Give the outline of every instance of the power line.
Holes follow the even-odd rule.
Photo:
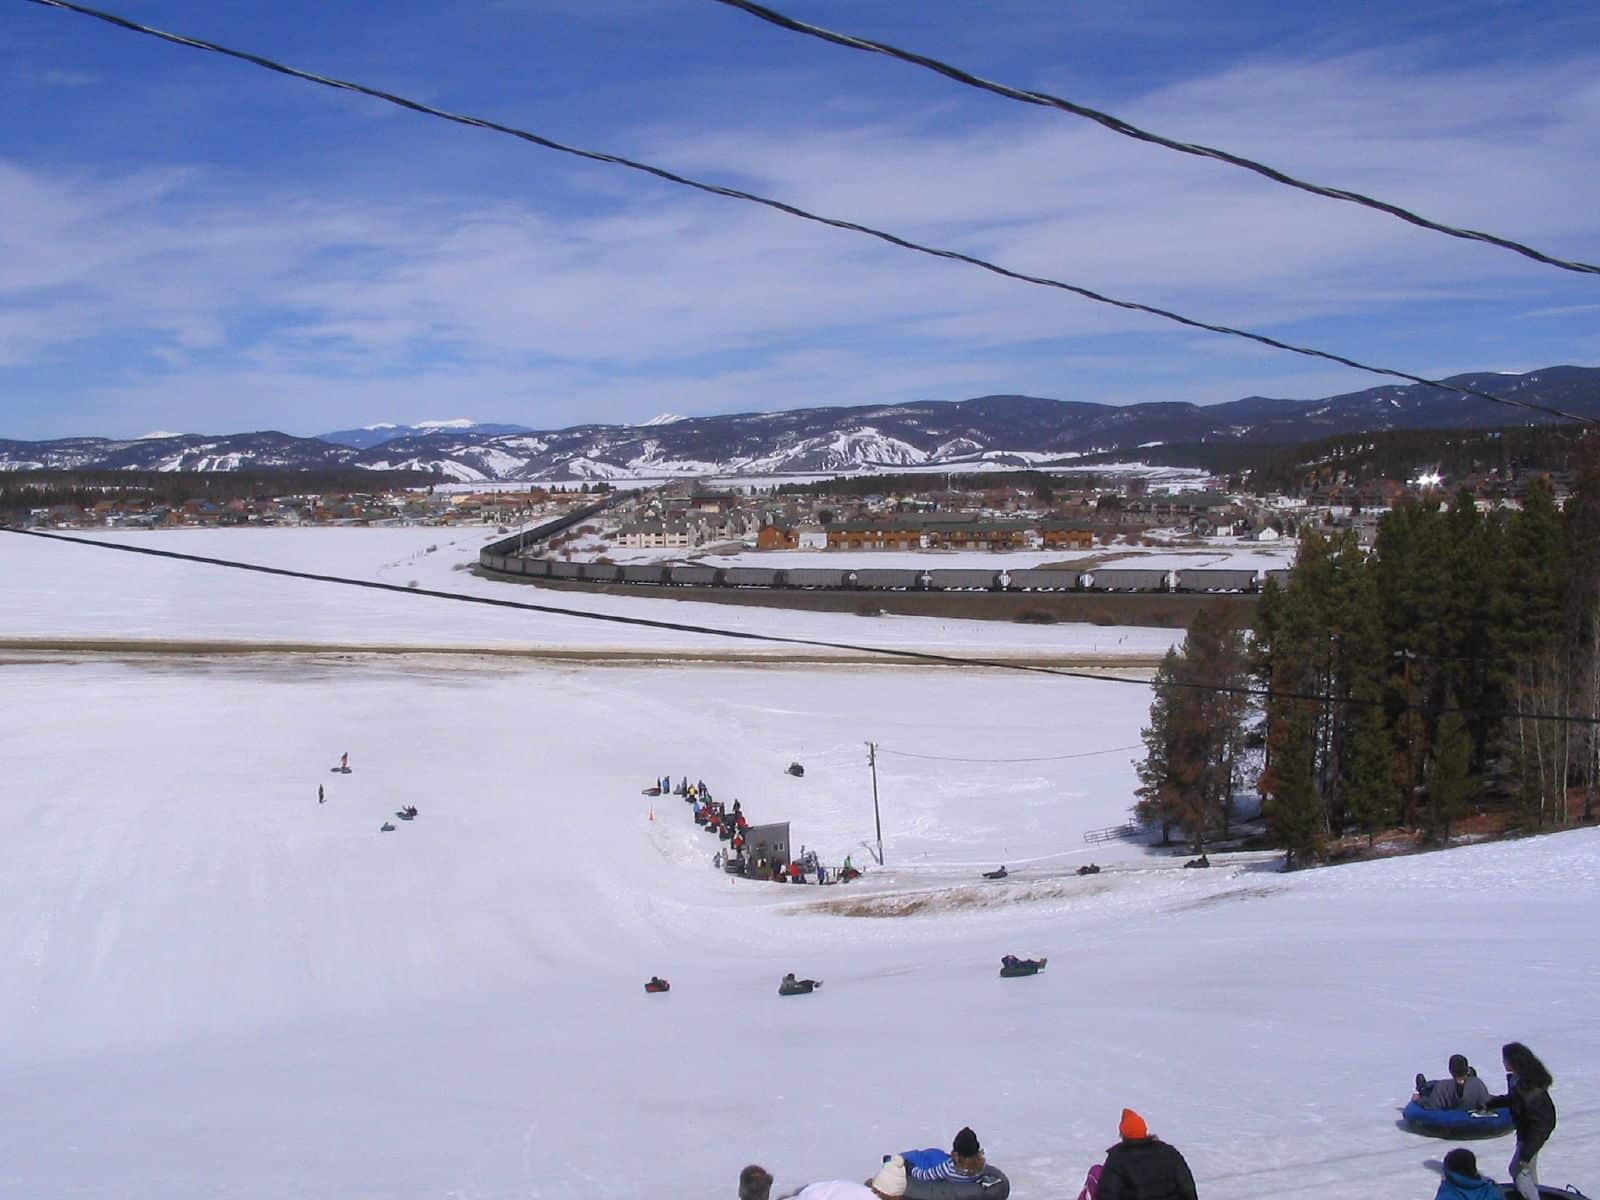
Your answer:
[[[139,24],[125,18],[64,0],[28,0],[33,3],[76,13],[163,41],[240,60],[272,72],[335,89],[362,94],[427,116],[512,137],[550,150],[635,171],[700,192],[752,203],[810,222],[867,236],[915,253],[966,264],[1002,277],[1073,294],[1095,303],[1150,315],[1191,328],[1247,340],[1273,349],[1343,365],[1361,371],[1433,387],[1498,404],[1537,412],[1589,426],[1591,420],[1559,408],[1512,397],[1498,396],[1474,388],[1362,362],[1337,353],[1286,342],[1264,334],[1192,318],[1164,308],[1109,296],[1076,284],[1019,271],[961,252],[932,246],[853,221],[818,214],[789,203],[747,191],[702,181],[636,159],[568,145],[535,133],[482,118],[451,112],[385,91],[291,67],[259,55]]]
[[[494,598],[366,580],[119,543],[1,525],[0,531],[104,550],[200,564],[267,575],[415,596],[630,626],[749,641],[827,649],[956,666],[988,668],[1153,688],[1155,682],[1087,671],[1002,660],[731,629]],[[1163,686],[1191,691],[1368,707],[1384,706],[1384,701],[1287,690],[1168,680]],[[1443,714],[1448,712],[1575,724],[1600,724],[1599,718],[1560,714],[1529,713],[1515,710],[1478,714],[1477,710],[1406,702],[1401,709]]]
[[[1000,758],[982,758],[934,755],[895,750],[878,745],[876,749],[877,753],[912,759],[947,762],[982,764],[1024,764],[1065,761],[1145,749],[1142,744],[1123,746],[1070,754],[1050,756]]]
[[[1351,203],[1382,212],[1418,227],[1456,238],[1497,246],[1549,266],[1578,273],[1600,274],[1600,265],[1556,257],[1509,238],[1435,221],[1398,205],[1357,192],[1308,182],[1258,161],[1205,145],[1180,141],[1140,128],[1115,116],[1045,92],[1022,89],[982,77],[945,62],[878,41],[839,32],[804,22],[749,0],[715,0],[781,28],[852,49],[880,54],[929,70],[965,85],[1031,105],[1055,109],[1096,123],[1123,136],[1189,155],[1206,158],[1249,171],[1283,185],[1322,197]]]

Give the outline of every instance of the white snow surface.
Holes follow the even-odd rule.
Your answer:
[[[1431,1197],[1443,1144],[1395,1128],[1412,1076],[1463,1050],[1493,1079],[1501,1041],[1525,1039],[1553,1066],[1562,1122],[1539,1164],[1543,1179],[1592,1187],[1600,1152],[1599,1031],[1600,937],[1587,910],[1600,882],[1600,830],[1285,876],[1257,855],[1217,856],[1211,872],[1180,870],[1179,859],[1082,843],[1082,831],[1121,819],[1132,782],[1129,752],[1010,766],[879,755],[887,867],[853,885],[820,889],[733,882],[709,868],[712,846],[681,800],[640,795],[657,774],[693,775],[837,861],[873,829],[863,739],[897,751],[990,758],[1108,750],[1136,740],[1146,696],[1136,687],[1040,677],[870,668],[537,668],[417,659],[351,663],[265,656],[253,661],[6,664],[7,871],[0,873],[0,1171],[7,1196],[166,1199],[177,1197],[611,1198],[732,1196],[739,1167],[760,1160],[787,1190],[818,1178],[866,1178],[885,1152],[939,1143],[970,1123],[1023,1200],[1071,1196],[1130,1105],[1187,1154],[1205,1199]],[[1049,954],[1040,977],[999,980],[999,955]],[[780,1000],[775,983],[786,969],[824,979],[818,995]],[[1486,1169],[1499,1173],[1510,1142],[1477,1145]],[[405,802],[422,815],[386,834],[377,825]],[[642,994],[652,972],[672,980],[668,996]],[[977,878],[998,861],[1014,871],[1003,884]],[[1091,879],[1070,872],[1092,856],[1107,868]],[[348,750],[354,774],[327,771]]]
[[[947,1141],[970,1123],[1021,1200],[1071,1197],[1130,1105],[1187,1155],[1205,1200],[1428,1198],[1447,1147],[1395,1127],[1414,1075],[1465,1051],[1494,1083],[1500,1043],[1524,1039],[1552,1066],[1561,1123],[1539,1162],[1543,1180],[1599,1192],[1600,932],[1589,913],[1600,877],[1600,829],[1283,876],[1270,854],[1215,855],[1209,872],[1128,844],[1085,845],[1083,833],[1125,819],[1148,692],[1137,685],[994,671],[848,666],[552,666],[464,656],[260,655],[0,656],[6,857],[0,904],[0,1193],[14,1197],[469,1200],[732,1196],[740,1166],[764,1162],[784,1193],[817,1178],[867,1178],[884,1153]],[[576,621],[241,573],[0,535],[0,636],[123,636],[388,643],[701,646],[683,634],[603,631]],[[131,543],[545,602],[558,593],[482,582],[452,568],[493,534],[485,529],[227,530],[118,535]],[[825,890],[733,881],[709,868],[714,847],[681,800],[640,794],[659,774],[694,775],[837,864],[874,835],[863,741],[876,741],[887,868]],[[1132,637],[1141,631],[837,617],[560,593],[558,600],[661,616],[857,631],[947,647],[1028,648],[1030,638]],[[1040,977],[999,980],[999,955],[1049,955]],[[775,984],[787,969],[826,981],[816,996],[780,1000]],[[1476,1144],[1484,1168],[1502,1178],[1511,1139]],[[383,834],[378,825],[407,802],[422,815]],[[650,973],[672,980],[670,995],[643,995]],[[353,775],[328,772],[349,751]]]
[[[679,649],[782,653],[784,648],[689,633],[635,627],[278,578],[15,535],[0,535],[0,638],[162,638],[399,646],[464,646],[583,649]],[[960,653],[1138,656],[1160,655],[1182,635],[1170,630],[1069,624],[1038,626],[984,621],[806,612],[556,590],[483,579],[457,567],[475,562],[480,547],[501,535],[489,527],[346,527],[97,532],[72,536],[348,577],[593,612],[803,638]]]

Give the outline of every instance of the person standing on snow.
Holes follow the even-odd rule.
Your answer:
[[[1543,1063],[1522,1043],[1514,1042],[1504,1045],[1502,1052],[1503,1064],[1508,1074],[1508,1093],[1489,1099],[1487,1108],[1509,1108],[1517,1135],[1515,1150],[1508,1169],[1517,1192],[1525,1200],[1540,1200],[1535,1160],[1557,1125],[1557,1113],[1549,1092],[1553,1079]]]
[[[318,799],[319,805],[325,802],[324,786],[319,784],[318,791]]]
[[[1184,1158],[1176,1148],[1151,1135],[1143,1118],[1133,1110],[1124,1108],[1119,1126],[1120,1141],[1108,1150],[1096,1195],[1098,1200],[1196,1200],[1196,1189],[1192,1174]]]

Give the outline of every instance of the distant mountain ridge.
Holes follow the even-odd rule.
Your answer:
[[[678,475],[820,473],[920,467],[962,469],[989,463],[1021,467],[1066,464],[1088,454],[1114,452],[1136,457],[1141,446],[1235,439],[1258,444],[1288,444],[1339,434],[1400,429],[1471,429],[1544,423],[1555,418],[1424,385],[1393,385],[1309,401],[1254,397],[1206,407],[1178,401],[1119,406],[1014,395],[993,395],[964,400],[685,417],[666,414],[640,426],[594,424],[542,432],[519,426],[456,421],[373,427],[306,438],[270,431],[216,436],[189,434],[131,439],[73,438],[36,442],[0,440],[0,469],[134,469],[162,471],[348,467],[436,471],[454,480],[623,480]],[[1600,421],[1600,368],[1556,366],[1522,374],[1477,373],[1455,376],[1446,382],[1553,406]]]
[[[482,423],[464,419],[422,421],[411,425],[384,423],[316,435],[319,440],[358,449],[366,449],[405,437],[421,437],[446,435],[479,434],[490,437],[502,435],[537,432],[529,427],[515,424]]]

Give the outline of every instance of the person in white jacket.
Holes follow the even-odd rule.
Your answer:
[[[877,1175],[864,1184],[845,1181],[824,1181],[813,1183],[792,1194],[791,1200],[897,1200],[905,1195],[907,1180],[906,1162],[902,1156],[895,1155],[885,1162]]]

